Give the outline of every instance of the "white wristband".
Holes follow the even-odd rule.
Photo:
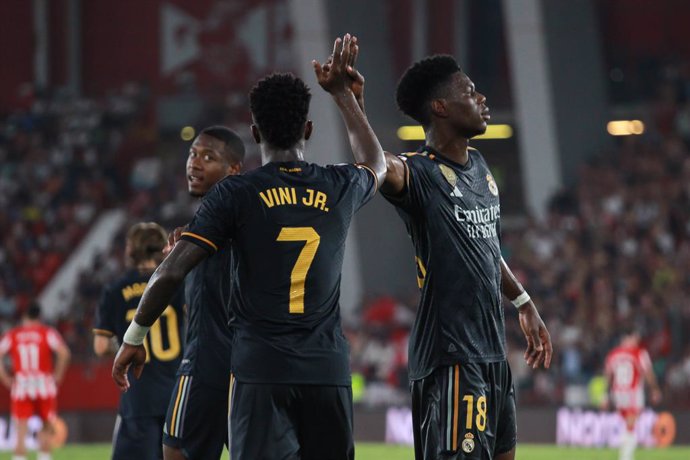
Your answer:
[[[519,296],[512,300],[511,301],[516,308],[520,307],[531,300],[530,296],[529,295],[526,291],[523,291]]]
[[[142,344],[150,328],[151,327],[142,326],[136,323],[136,321],[132,320],[129,326],[124,335],[123,340],[124,343],[135,346],[138,346]]]

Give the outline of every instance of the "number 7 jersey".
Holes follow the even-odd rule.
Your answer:
[[[232,350],[232,369],[237,381],[251,383],[350,385],[349,348],[341,329],[339,305],[341,271],[346,238],[352,216],[376,191],[376,176],[365,167],[350,164],[325,167],[297,161],[267,164],[241,176],[231,176],[218,183],[207,195],[182,238],[212,252],[232,241],[237,260],[236,300],[234,307],[236,332]]]

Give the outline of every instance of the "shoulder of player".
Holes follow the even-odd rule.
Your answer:
[[[397,155],[397,157],[403,161],[409,167],[413,169],[428,169],[433,167],[438,164],[436,158],[434,154],[430,154],[425,151],[421,151],[417,152],[404,152]]]

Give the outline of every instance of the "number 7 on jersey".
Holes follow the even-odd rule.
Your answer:
[[[305,244],[300,253],[292,270],[290,279],[289,306],[289,312],[293,314],[304,314],[305,280],[315,256],[320,243],[320,237],[313,227],[283,227],[276,241],[291,242],[304,240]]]

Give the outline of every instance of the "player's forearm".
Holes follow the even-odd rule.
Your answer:
[[[353,154],[356,162],[367,166],[374,171],[378,179],[379,184],[384,182],[386,175],[386,163],[383,151],[378,139],[375,134],[362,110],[351,92],[348,91],[340,94],[333,95],[335,101],[340,111],[346,126]]]
[[[516,298],[521,295],[525,291],[523,287],[516,278],[504,260],[501,257],[501,286],[503,294],[509,299],[512,300]]]
[[[4,364],[0,364],[0,382],[1,382],[7,387],[11,386],[12,379],[11,375],[8,373],[6,368]],[[0,360],[4,360],[3,356]]]
[[[184,278],[184,273],[174,269],[166,269],[161,265],[156,271],[149,281],[140,301],[134,320],[138,325],[146,327],[151,327],[164,311],[172,297],[181,284]]]
[[[208,255],[205,250],[191,243],[181,240],[175,246],[171,252],[156,270],[150,279],[140,301],[134,320],[139,326],[148,327],[152,326],[168,305],[169,301],[180,286],[189,271]]]
[[[647,371],[645,375],[647,383],[652,391],[657,392],[661,391],[657,380],[654,371],[650,369],[650,370]]]
[[[65,349],[58,353],[57,361],[55,366],[54,377],[56,382],[60,383],[63,379],[69,364],[71,357],[69,350]]]

